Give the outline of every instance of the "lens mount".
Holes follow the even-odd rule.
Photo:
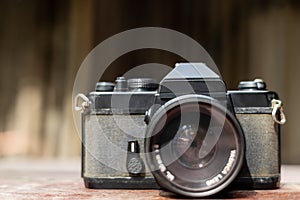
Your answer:
[[[174,98],[163,105],[155,112],[147,128],[145,143],[146,160],[150,169],[158,184],[164,188],[178,194],[194,197],[202,197],[212,195],[224,189],[235,179],[239,172],[243,163],[245,147],[242,129],[234,115],[225,108],[221,102],[204,95],[185,95]]]

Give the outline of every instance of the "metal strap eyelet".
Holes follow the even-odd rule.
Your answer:
[[[78,94],[77,94],[74,100],[74,107],[75,111],[83,111],[92,104],[91,103],[91,102],[84,94],[80,93]],[[82,101],[81,105],[77,105],[79,104],[79,100],[80,98],[83,102]]]
[[[273,110],[272,111],[272,117],[275,122],[281,125],[285,124],[286,123],[286,119],[285,115],[283,111],[283,105],[282,101],[275,99],[274,99],[271,101]],[[278,112],[279,110],[280,114],[279,112],[280,116],[280,119],[278,119],[277,111]]]

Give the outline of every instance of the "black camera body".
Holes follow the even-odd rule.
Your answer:
[[[200,197],[212,195],[228,187],[248,189],[272,189],[280,187],[280,124],[280,115],[278,95],[266,89],[266,85],[262,80],[244,81],[239,84],[239,90],[227,91],[225,83],[220,77],[203,63],[178,63],[172,71],[162,79],[159,85],[150,79],[131,79],[127,81],[123,78],[117,78],[115,87],[112,83],[98,82],[95,91],[88,94],[85,108],[82,114],[82,176],[87,188],[156,188],[161,187],[178,194],[195,197]]]

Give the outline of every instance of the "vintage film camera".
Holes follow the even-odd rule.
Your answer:
[[[239,82],[239,90],[227,91],[225,84],[219,76],[203,63],[177,63],[174,69],[162,79],[159,85],[153,80],[145,78],[126,79],[122,77],[117,78],[116,83],[98,82],[95,90],[86,95],[78,94],[75,99],[75,110],[82,110],[82,175],[86,188],[163,188],[178,194],[194,197],[200,197],[212,195],[229,187],[233,188],[256,189],[271,189],[278,188],[280,184],[280,125],[285,122],[282,106],[277,94],[266,89],[266,84],[261,80]],[[81,97],[83,101],[81,106],[76,105]]]

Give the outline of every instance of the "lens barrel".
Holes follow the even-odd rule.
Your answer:
[[[202,197],[212,195],[224,189],[235,179],[239,172],[243,163],[245,147],[243,133],[240,125],[234,115],[230,112],[218,101],[210,97],[202,95],[184,95],[170,100],[159,108],[152,117],[147,129],[145,143],[146,160],[158,184],[164,188],[178,194],[193,197]]]

